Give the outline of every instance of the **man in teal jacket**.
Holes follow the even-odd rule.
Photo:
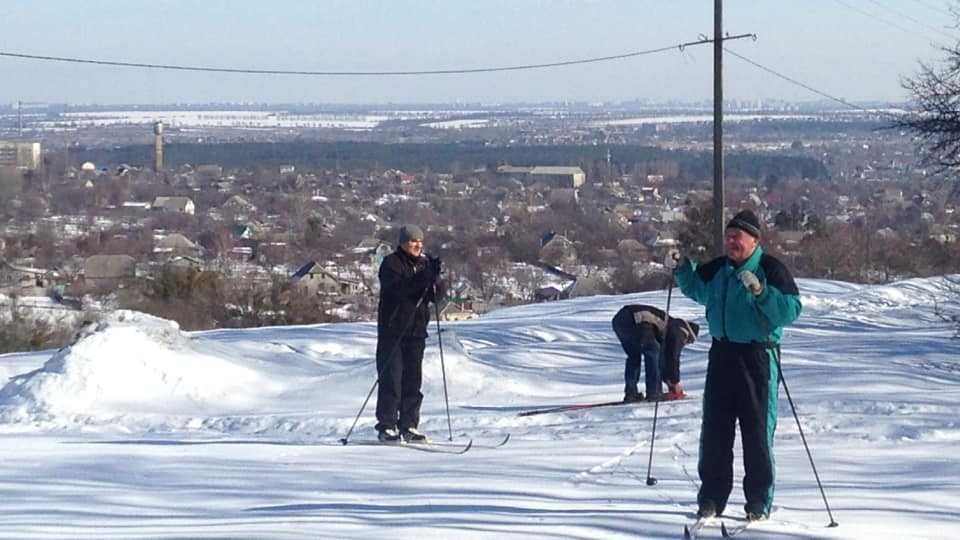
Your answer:
[[[733,448],[736,422],[739,421],[745,474],[743,482],[747,520],[767,519],[771,510],[774,488],[774,461],[772,449],[777,417],[779,374],[778,368],[779,346],[783,328],[797,319],[801,311],[798,289],[790,272],[779,260],[765,253],[760,245],[761,227],[756,215],[749,210],[742,210],[727,225],[724,238],[725,255],[699,265],[684,257],[675,269],[675,279],[683,294],[706,307],[706,315],[712,339],[703,399],[703,413],[698,468],[701,484],[698,498],[699,516],[722,515],[733,485]]]

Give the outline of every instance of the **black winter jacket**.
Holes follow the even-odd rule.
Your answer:
[[[405,337],[427,337],[427,328],[431,312],[429,304],[443,298],[445,290],[442,282],[434,276],[428,260],[425,256],[413,257],[398,247],[395,252],[383,259],[379,271],[380,295],[378,309],[378,335],[387,335]],[[436,291],[433,289],[436,281]]]
[[[682,327],[687,326],[689,330],[693,332],[695,338],[699,333],[699,325],[692,322],[687,322],[681,319],[671,316],[667,327],[665,344],[667,358],[678,364],[681,352],[685,345],[682,335]],[[656,340],[661,346],[665,345],[661,330],[649,323],[638,324],[641,342],[644,343],[648,340]],[[633,304],[622,308],[632,315],[642,311],[646,311],[663,320],[666,315],[664,311],[654,306]]]

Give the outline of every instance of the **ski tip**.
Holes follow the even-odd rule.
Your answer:
[[[463,454],[470,450],[474,441],[471,439],[469,439],[465,447],[459,452],[457,453],[462,454]]]
[[[502,446],[506,444],[510,439],[511,435],[512,434],[508,433],[503,440],[498,446]]]

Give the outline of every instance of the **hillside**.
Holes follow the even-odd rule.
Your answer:
[[[117,312],[61,351],[0,356],[0,370],[12,378],[0,392],[0,448],[8,457],[0,466],[5,503],[0,510],[0,538],[250,538],[677,538],[695,510],[700,399],[661,404],[653,455],[654,487],[645,484],[654,408],[648,404],[518,418],[516,412],[550,405],[616,400],[622,396],[623,355],[609,325],[614,312],[626,303],[666,304],[666,292],[597,297],[503,309],[478,320],[444,324],[443,343],[453,439],[476,444],[464,455],[435,454],[400,448],[340,444],[374,380],[375,325],[340,324],[184,333],[171,322],[132,312]],[[782,347],[785,376],[839,528],[824,528],[829,521],[786,396],[782,391],[776,445],[778,479],[774,513],[750,538],[952,538],[960,524],[959,471],[960,342],[933,310],[947,299],[941,279],[871,286],[816,280],[799,280],[805,312],[786,333]],[[425,361],[423,429],[436,440],[448,439],[436,326],[432,326]],[[681,371],[689,393],[700,398],[710,337],[703,335],[685,351]],[[702,308],[674,294],[673,314],[703,322]],[[352,437],[355,442],[374,439],[372,399]],[[741,515],[742,492],[735,485],[729,513]],[[483,448],[508,434],[512,439],[500,449]]]

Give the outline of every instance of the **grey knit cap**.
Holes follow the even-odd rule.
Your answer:
[[[424,237],[423,229],[415,225],[408,224],[402,226],[399,231],[399,236],[398,243],[403,244],[409,241],[416,240],[423,241]]]

